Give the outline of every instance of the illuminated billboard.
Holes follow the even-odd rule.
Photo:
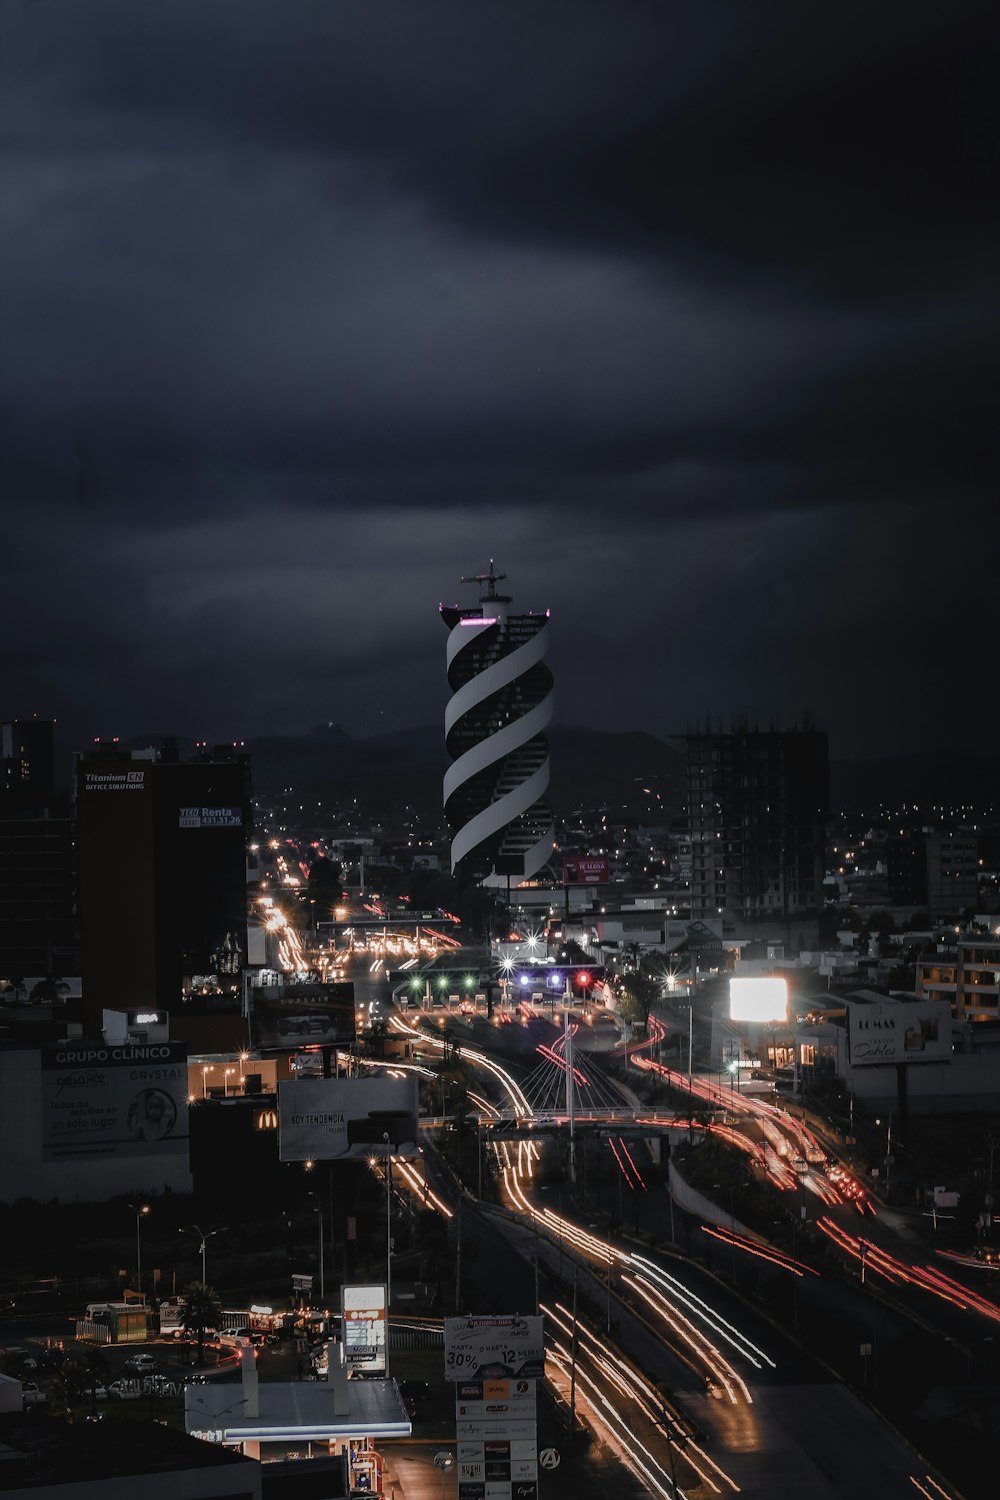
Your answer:
[[[544,1378],[544,1355],[543,1318],[539,1315],[505,1317],[453,1317],[444,1319],[445,1379],[451,1381],[465,1381]]]
[[[610,880],[609,858],[604,857],[564,857],[562,884],[566,886],[608,884]]]
[[[278,1083],[280,1161],[359,1159],[387,1154],[414,1155],[417,1151],[418,1113],[418,1082],[414,1073],[401,1077],[380,1076],[363,1078],[309,1079]]]
[[[888,1001],[884,1003],[849,1003],[849,1042],[850,1060],[853,1065],[890,1065],[949,1061],[952,1054],[950,1007],[944,1002],[913,1003]]]
[[[730,1019],[734,1021],[767,1023],[768,1022],[787,1022],[788,1010],[787,982],[782,977],[738,977],[730,979]]]
[[[188,1144],[188,1080],[187,1051],[185,1043],[111,1044],[101,1041],[43,1046],[41,1059],[43,1156],[47,1160],[102,1157],[143,1156],[155,1153],[187,1153]]]
[[[353,980],[325,983],[291,983],[270,987],[256,987],[250,990],[252,1004],[251,1025],[256,1046],[264,1051],[297,1046],[311,1042],[327,1045],[352,1046],[356,1039],[355,998]]]

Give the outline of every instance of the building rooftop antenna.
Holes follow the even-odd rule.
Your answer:
[[[486,592],[481,595],[481,601],[511,602],[511,597],[498,594],[496,590],[497,583],[505,579],[507,575],[495,573],[494,561],[491,557],[490,561],[489,572],[469,577],[463,576],[460,581],[486,584]]]

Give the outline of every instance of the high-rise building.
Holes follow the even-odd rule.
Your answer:
[[[239,1007],[247,943],[246,896],[246,847],[250,817],[249,756],[229,747],[202,750],[193,760],[183,760],[169,741],[162,750],[132,751],[102,748],[78,758],[77,793],[84,1004],[91,1034],[100,1034],[103,1009],[166,1011],[178,1017],[200,977],[216,976],[218,1008]]]
[[[0,819],[40,818],[52,815],[54,800],[54,743],[52,722],[40,720],[7,721],[0,725]]]
[[[829,791],[827,734],[810,729],[763,733],[755,729],[738,728],[732,732],[686,734],[688,808],[692,847],[691,916],[699,920],[720,915],[736,920],[790,915],[821,907]]]
[[[54,779],[54,745],[52,721],[30,720],[0,723],[0,979],[52,983],[80,974],[80,954],[75,922],[76,861],[74,828],[68,816],[54,816],[58,810]]]
[[[512,599],[496,592],[503,575],[496,575],[491,561],[489,573],[472,579],[482,586],[479,608],[440,605],[440,614],[448,629],[447,672],[452,695],[445,714],[446,746],[453,763],[444,777],[444,810],[453,835],[451,857],[453,873],[467,873],[484,884],[497,886],[530,878],[546,865],[554,848],[554,819],[544,795],[549,783],[549,750],[545,730],[552,717],[552,675],[544,660],[548,638],[549,612],[515,614],[510,608]]]
[[[886,854],[889,904],[893,905],[923,907],[928,903],[928,884],[927,839],[921,829],[901,829],[898,834],[891,834],[887,839]]]
[[[977,834],[974,829],[964,828],[950,832],[934,831],[927,838],[927,902],[934,916],[951,917],[976,906],[978,893],[979,855]]]

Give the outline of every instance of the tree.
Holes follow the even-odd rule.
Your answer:
[[[622,982],[622,1002],[620,1009],[623,1019],[643,1026],[647,1025],[650,1011],[659,994],[659,985],[656,979],[649,975],[637,970],[626,975]]]
[[[217,1328],[222,1316],[222,1303],[215,1288],[195,1280],[183,1289],[182,1294],[185,1303],[182,1314],[183,1328],[197,1336],[199,1365],[204,1362],[204,1338],[206,1329]]]
[[[97,1386],[108,1382],[111,1377],[111,1365],[101,1347],[89,1346],[80,1350],[80,1357],[86,1369],[88,1380],[87,1391],[90,1397],[92,1413],[97,1413]]]
[[[85,1397],[92,1393],[94,1381],[91,1372],[82,1360],[66,1360],[49,1380],[48,1395],[50,1403],[54,1408],[64,1410],[71,1422],[73,1409],[81,1404]]]

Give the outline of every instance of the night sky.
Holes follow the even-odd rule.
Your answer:
[[[4,0],[2,16],[2,543],[0,716],[56,716],[66,737],[169,731],[227,741],[334,720],[359,737],[439,720],[447,694],[438,601],[477,600],[457,579],[497,561],[520,607],[551,608],[559,721],[666,733],[743,711],[767,725],[810,713],[842,756],[997,742],[998,509],[996,73],[987,4],[673,4],[639,0],[234,0]]]

